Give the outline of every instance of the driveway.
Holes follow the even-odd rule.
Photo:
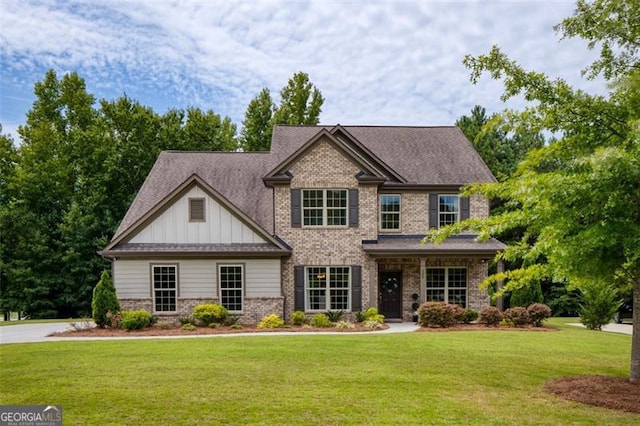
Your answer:
[[[21,343],[36,342],[51,341],[55,339],[46,337],[49,334],[56,332],[62,332],[71,329],[70,322],[60,322],[58,323],[39,323],[21,324],[5,326],[0,327],[0,344],[11,343]]]
[[[627,323],[620,324],[612,323],[602,327],[603,332],[604,331],[618,333],[632,335],[632,324],[625,324]],[[580,323],[568,323],[568,325],[579,327],[584,327],[584,325]]]

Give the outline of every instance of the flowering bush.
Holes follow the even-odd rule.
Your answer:
[[[481,310],[478,320],[479,322],[488,326],[498,326],[502,320],[503,316],[499,309],[491,306],[487,306]]]
[[[429,327],[442,327],[444,328],[453,326],[458,322],[459,310],[460,308],[464,312],[463,308],[456,307],[445,302],[424,302],[418,310],[419,322],[422,326]]]
[[[543,325],[543,321],[551,317],[551,311],[550,307],[545,304],[540,303],[536,303],[530,305],[527,309],[531,323],[536,327],[540,327]]]
[[[504,319],[508,322],[512,324],[517,327],[521,327],[530,323],[530,319],[526,308],[522,307],[513,307],[506,310],[503,314]]]

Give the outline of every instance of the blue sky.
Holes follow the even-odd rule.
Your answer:
[[[482,54],[497,43],[509,56],[527,68],[567,80],[570,84],[593,93],[605,91],[603,82],[583,80],[579,72],[596,57],[582,40],[561,40],[551,27],[574,12],[573,1],[327,1],[305,2],[193,1],[175,2],[153,1],[26,1],[0,0],[0,44],[1,68],[0,119],[4,132],[14,135],[34,100],[33,87],[51,67],[60,75],[73,70],[86,80],[88,91],[98,98],[115,99],[125,94],[162,114],[169,108],[208,108],[241,124],[247,104],[264,86],[269,88],[277,101],[278,93],[293,73],[304,70],[326,98],[320,122],[328,124],[419,125],[451,125],[478,103],[492,112],[525,106],[519,98],[506,105],[499,100],[502,85],[486,77],[475,86],[470,83],[468,70],[460,63],[465,54]]]

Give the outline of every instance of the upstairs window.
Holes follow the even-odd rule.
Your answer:
[[[401,197],[399,194],[385,194],[380,196],[380,229],[385,230],[400,230],[400,219]]]
[[[205,198],[189,198],[189,222],[205,222]]]
[[[302,197],[303,226],[308,227],[324,226],[331,227],[342,227],[347,226],[347,219],[348,203],[347,190],[343,189],[314,189],[312,190],[302,190]]]
[[[458,222],[460,217],[459,215],[460,209],[459,200],[459,196],[456,194],[440,194],[438,197],[438,223],[439,227],[443,227],[447,225],[453,224]]]

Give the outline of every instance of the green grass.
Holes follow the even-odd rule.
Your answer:
[[[561,326],[559,332],[488,331],[320,336],[248,336],[213,338],[59,342],[0,346],[2,376],[0,394],[2,404],[62,404],[65,424],[316,424],[331,425],[354,424],[549,424],[640,424],[640,416],[566,401],[545,392],[542,385],[548,380],[569,375],[592,374],[625,376],[629,374],[630,336]]]

